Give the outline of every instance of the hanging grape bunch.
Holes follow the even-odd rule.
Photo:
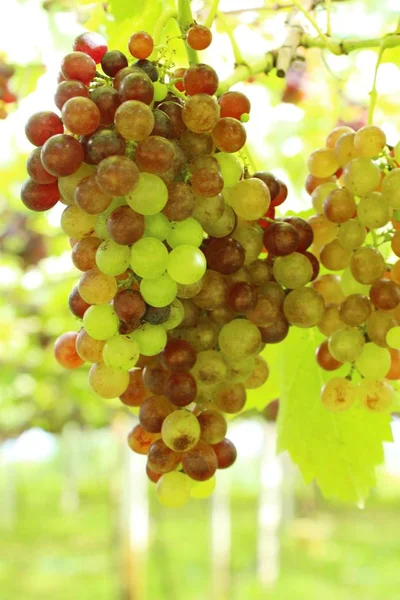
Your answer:
[[[389,382],[400,378],[400,233],[397,229],[400,204],[400,189],[399,146],[392,151],[387,147],[385,133],[377,126],[367,125],[356,131],[346,126],[337,127],[328,135],[325,147],[313,152],[308,160],[309,172],[306,187],[310,193],[316,214],[309,219],[314,235],[314,252],[327,272],[313,282],[312,287],[323,296],[325,303],[323,315],[318,324],[319,331],[327,338],[317,349],[316,360],[322,369],[333,371],[348,364],[348,376],[332,378],[322,390],[321,399],[330,411],[344,411],[357,402],[368,410],[380,412],[390,409],[394,398],[394,390]]]
[[[303,287],[318,274],[318,261],[307,251],[312,241],[312,228],[303,220],[290,217],[272,224],[275,210],[286,198],[287,187],[267,172],[250,177],[237,153],[244,147],[250,102],[242,93],[227,91],[217,99],[218,77],[212,67],[201,63],[171,72],[163,63],[149,60],[154,44],[150,35],[139,31],[128,40],[133,63],[120,51],[109,50],[100,35],[86,32],[75,40],[72,52],[64,57],[54,101],[62,116],[48,110],[32,115],[26,126],[27,139],[36,147],[28,158],[27,169],[30,179],[22,186],[21,199],[30,210],[47,211],[59,201],[66,205],[60,225],[72,244],[72,262],[83,274],[69,296],[70,311],[83,322],[79,331],[64,333],[55,343],[55,358],[65,368],[72,369],[91,362],[89,386],[102,398],[119,397],[125,405],[139,409],[139,423],[129,434],[128,443],[133,451],[146,455],[148,479],[156,483],[160,501],[167,506],[181,506],[190,496],[205,497],[213,491],[215,470],[230,467],[236,460],[236,449],[226,436],[226,415],[238,413],[245,407],[247,390],[262,386],[269,376],[268,366],[260,354],[266,343],[277,343],[286,337],[289,326],[284,303],[296,310],[296,294],[311,294],[298,302],[323,302],[317,291]],[[204,49],[211,41],[211,31],[196,24],[187,31],[187,42],[193,49]],[[287,296],[284,288],[295,288]]]
[[[9,106],[13,104],[17,101],[17,97],[9,88],[10,79],[11,79],[15,72],[15,70],[13,66],[7,63],[4,57],[0,56],[0,119],[5,119],[7,116],[7,110]]]

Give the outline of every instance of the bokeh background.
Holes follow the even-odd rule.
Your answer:
[[[70,248],[59,227],[62,204],[45,215],[30,215],[19,202],[19,189],[25,177],[25,161],[31,145],[24,139],[24,124],[31,112],[54,109],[53,97],[60,60],[70,49],[73,38],[87,27],[105,33],[122,49],[130,34],[150,21],[150,10],[167,8],[163,0],[141,1],[141,16],[130,16],[128,3],[112,0],[8,0],[0,5],[0,534],[0,597],[6,600],[82,600],[92,598],[99,600],[290,600],[304,598],[311,600],[400,600],[398,558],[400,551],[400,427],[393,421],[394,443],[385,447],[385,463],[378,472],[378,485],[364,508],[328,503],[314,486],[306,487],[288,457],[275,455],[276,428],[274,407],[258,412],[251,410],[233,422],[231,437],[239,449],[239,460],[230,472],[219,474],[216,493],[211,501],[190,503],[181,510],[167,510],[156,504],[153,486],[147,482],[142,461],[127,450],[124,437],[136,418],[115,401],[100,400],[88,388],[85,368],[72,374],[61,370],[52,358],[52,344],[57,335],[80,326],[67,309],[67,296],[79,276],[70,259]],[[338,122],[358,127],[365,124],[377,50],[369,48],[340,58],[315,48],[293,64],[285,81],[272,74],[255,76],[235,87],[246,92],[252,103],[247,156],[252,168],[272,171],[289,185],[289,197],[285,209],[307,212],[310,200],[304,189],[306,157]],[[248,62],[283,43],[290,0],[220,0],[220,9],[226,18],[214,25],[214,42],[204,56],[223,80],[232,73],[234,58],[226,24]],[[336,36],[374,38],[395,31],[399,15],[399,0],[332,0],[332,29]],[[386,50],[377,78],[378,101],[374,121],[384,129],[391,145],[399,141],[400,50]],[[207,15],[210,1],[194,0],[191,7],[201,23]],[[325,28],[324,2],[317,2],[317,20]],[[124,11],[116,26],[112,15]],[[176,52],[177,67],[184,55]]]

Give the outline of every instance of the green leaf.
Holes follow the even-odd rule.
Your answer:
[[[144,9],[146,5],[146,0],[134,0],[134,2],[130,2],[125,0],[109,0],[109,6],[112,13],[116,21],[122,21],[128,18],[134,18],[140,16]]]
[[[290,334],[280,348],[282,353],[280,366],[281,380],[280,408],[278,420],[278,451],[289,451],[293,461],[299,468],[306,482],[316,480],[324,496],[344,501],[356,502],[361,505],[376,482],[375,467],[383,461],[382,441],[392,441],[390,413],[380,414],[369,412],[358,405],[343,413],[329,413],[320,402],[320,390],[325,381],[338,375],[339,371],[325,375],[316,363],[314,356],[316,346],[319,342],[318,336],[310,330],[291,328]]]

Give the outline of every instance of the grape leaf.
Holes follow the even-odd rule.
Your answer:
[[[369,412],[358,405],[343,413],[329,413],[320,402],[320,389],[324,382],[337,375],[338,372],[325,374],[317,365],[314,356],[316,346],[319,342],[318,336],[310,330],[291,328],[289,336],[281,346],[280,379],[280,408],[278,420],[278,451],[289,451],[293,461],[299,468],[306,482],[316,480],[325,497],[362,504],[376,482],[375,467],[383,461],[382,441],[392,441],[389,413],[380,414]]]
[[[133,18],[141,15],[146,5],[146,0],[136,0],[133,2],[128,2],[125,0],[109,0],[109,7],[116,21],[122,21],[128,18]]]

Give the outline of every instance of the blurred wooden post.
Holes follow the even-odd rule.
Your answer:
[[[5,443],[0,445],[0,494],[1,500],[0,523],[0,528],[6,530],[12,530],[14,527],[16,519],[16,466],[14,458],[10,456],[8,460],[6,458],[4,449]],[[15,440],[9,440],[8,442],[9,450],[11,450],[11,445],[15,445]]]
[[[72,421],[65,424],[61,433],[61,457],[63,469],[63,478],[60,502],[62,512],[76,512],[79,508],[80,503],[79,492],[79,467],[81,460],[81,430],[78,423]]]
[[[231,513],[230,498],[231,476],[228,470],[227,472],[218,472],[217,483],[216,488],[212,496],[211,512],[212,564],[212,591],[211,596],[212,600],[229,600],[230,596],[230,568],[231,546]]]
[[[264,447],[260,467],[260,485],[258,519],[258,545],[257,551],[258,561],[258,578],[263,586],[270,587],[275,583],[279,573],[279,529],[282,516],[282,467],[280,458],[276,456],[276,424],[265,422],[264,427]]]
[[[138,455],[131,451],[126,441],[126,437],[129,431],[135,423],[130,419],[124,422],[124,427],[121,427],[121,435],[123,467],[121,471],[122,480],[120,484],[120,529],[123,591],[122,596],[123,600],[144,600],[146,596],[146,577],[149,522],[148,483],[145,471],[145,457]]]

